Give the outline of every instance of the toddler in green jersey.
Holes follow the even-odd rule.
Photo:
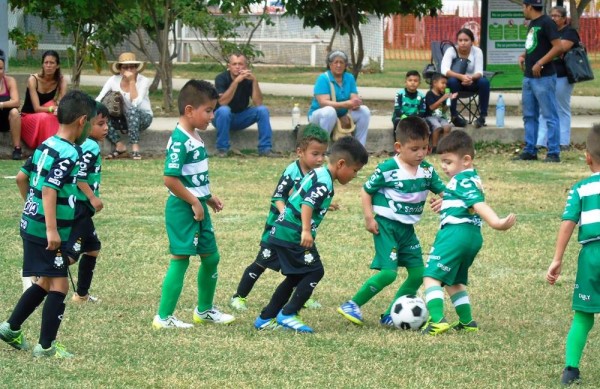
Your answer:
[[[438,335],[452,328],[464,331],[478,331],[478,326],[472,318],[471,307],[467,293],[468,271],[482,245],[481,225],[483,220],[496,230],[506,230],[512,227],[516,221],[516,216],[512,213],[500,219],[490,206],[485,203],[481,180],[473,166],[474,148],[472,138],[463,131],[458,130],[450,133],[439,142],[437,150],[440,155],[442,169],[451,179],[444,191],[440,217],[441,223],[430,252],[424,273],[425,299],[430,316],[422,330],[423,334]],[[450,324],[444,319],[444,292],[442,285],[446,288],[460,320]]]
[[[213,302],[218,277],[217,268],[220,257],[208,207],[219,213],[223,208],[223,203],[210,192],[208,166],[208,155],[203,141],[198,130],[205,130],[213,118],[218,95],[213,85],[207,81],[190,80],[182,88],[178,97],[179,121],[168,142],[164,170],[164,182],[169,192],[165,210],[165,219],[170,251],[172,257],[164,279],[158,313],[151,322],[154,329],[175,328],[190,328],[194,325],[178,320],[173,314],[183,287],[184,277],[192,255],[199,255],[201,263],[197,275],[197,285],[198,289],[197,304],[193,314],[193,322],[198,323],[208,323],[227,324],[236,320],[233,316],[219,311],[214,307]]]
[[[421,80],[419,72],[415,70],[411,70],[406,73],[405,80],[405,87],[397,91],[394,102],[394,109],[392,119],[395,134],[398,123],[404,118],[412,116],[425,117],[426,109],[425,95],[418,90]]]
[[[271,198],[270,208],[261,239],[259,251],[254,262],[245,269],[236,291],[230,301],[230,306],[239,311],[247,311],[247,297],[257,280],[267,268],[277,271],[281,270],[276,253],[268,242],[269,235],[275,221],[285,208],[285,204],[292,192],[295,185],[311,170],[321,166],[325,160],[329,137],[328,133],[316,124],[310,124],[302,130],[296,151],[298,159],[287,166],[278,182]],[[321,306],[311,298],[311,302],[307,301],[307,308],[316,308]]]
[[[407,278],[397,291],[395,299],[404,295],[415,295],[422,282],[423,266],[421,247],[413,226],[420,220],[429,192],[439,194],[445,189],[444,185],[432,165],[424,160],[429,151],[429,127],[422,118],[411,116],[400,121],[396,130],[395,156],[379,164],[370,178],[363,186],[361,195],[366,228],[373,236],[375,248],[375,256],[370,267],[379,271],[367,280],[353,297],[338,308],[337,312],[353,323],[359,325],[363,325],[363,318],[360,308],[386,287],[394,282],[397,276],[398,266],[406,267],[408,274]],[[381,316],[380,323],[384,325],[392,325],[390,314],[393,301]]]
[[[549,267],[546,277],[547,281],[553,286],[561,274],[563,256],[574,229],[578,225],[578,241],[582,246],[579,253],[577,271],[572,301],[572,307],[574,315],[566,341],[566,359],[562,377],[562,385],[577,384],[580,380],[579,365],[584,348],[587,342],[588,334],[594,323],[594,314],[600,313],[600,242],[600,124],[594,125],[587,138],[585,158],[586,162],[593,174],[575,184],[569,192],[566,204],[557,238],[554,257]]]
[[[24,291],[7,321],[0,324],[0,338],[16,349],[27,350],[29,346],[23,335],[22,325],[38,306],[44,303],[41,315],[41,326],[39,342],[33,349],[33,357],[46,357],[69,358],[74,356],[55,340],[65,311],[64,300],[68,291],[67,271],[69,263],[67,256],[68,249],[67,244],[75,217],[75,198],[77,190],[76,178],[79,170],[79,161],[81,154],[80,146],[87,136],[90,126],[89,120],[94,117],[96,108],[95,101],[81,91],[70,91],[60,100],[57,118],[60,125],[57,133],[43,142],[28,159],[17,175],[17,185],[21,195],[25,202],[20,223],[20,232],[23,242],[23,277],[39,277],[33,285]]]
[[[76,289],[71,299],[75,302],[99,302],[98,298],[89,294],[97,259],[101,246],[92,218],[96,212],[100,212],[103,208],[103,203],[99,196],[99,191],[101,180],[101,169],[102,161],[99,144],[107,136],[109,115],[107,107],[97,101],[97,116],[91,120],[91,128],[88,138],[81,146],[82,154],[79,163],[80,167],[77,177],[78,190],[74,225],[68,244],[69,249],[68,254],[71,264],[78,261],[78,273]]]
[[[327,213],[334,194],[333,182],[338,181],[343,186],[356,177],[357,173],[368,161],[368,154],[363,145],[353,137],[343,137],[332,145],[327,166],[320,167],[308,172],[296,187],[294,192],[289,198],[284,211],[280,214],[271,230],[268,242],[276,253],[282,272],[286,277],[275,291],[269,303],[255,320],[254,327],[259,330],[273,329],[282,327],[300,332],[312,333],[313,329],[304,323],[297,314],[311,296],[314,289],[325,273],[318,250],[314,242],[318,227]]]

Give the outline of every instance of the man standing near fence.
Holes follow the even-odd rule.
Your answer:
[[[230,55],[228,59],[227,70],[217,75],[215,79],[215,86],[219,95],[218,106],[214,117],[213,124],[217,130],[217,138],[216,145],[218,157],[225,157],[231,154],[230,145],[230,131],[237,131],[242,130],[257,122],[258,128],[258,150],[259,156],[272,157],[279,157],[272,150],[272,131],[269,110],[262,104],[263,96],[257,78],[248,67],[247,57],[241,53],[235,53]],[[250,98],[254,106],[249,106]]]
[[[554,58],[560,55],[562,51],[560,43],[560,39],[556,25],[549,16],[543,14],[543,0],[523,0],[523,11],[525,19],[530,21],[525,46],[525,51],[519,58],[519,63],[524,72],[522,98],[525,135],[525,146],[523,152],[514,160],[537,160],[537,142],[539,122],[538,118],[546,122],[548,139],[548,152],[544,162],[560,162],[560,142],[559,121],[557,111],[557,103],[555,94],[556,80],[556,72],[552,62]]]

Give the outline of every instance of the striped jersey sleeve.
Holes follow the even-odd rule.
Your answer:
[[[86,182],[90,187],[96,197],[99,197],[99,191],[101,180],[101,164],[100,145],[94,140],[89,138],[81,145],[82,155],[79,162],[79,171],[77,177],[78,181]],[[84,203],[94,211],[93,207],[89,202],[85,194],[79,189],[77,200]]]
[[[582,244],[600,239],[600,173],[596,173],[591,176],[575,184],[570,191],[567,198],[565,209],[562,216],[562,220],[569,220],[579,224],[578,240],[581,245]]]

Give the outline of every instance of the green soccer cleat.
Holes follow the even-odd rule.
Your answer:
[[[0,324],[0,338],[12,347],[16,349],[25,351],[29,350],[29,345],[23,335],[23,329],[15,331],[11,330],[9,322],[4,322]]]
[[[435,336],[447,332],[451,327],[443,317],[440,322],[436,323],[432,322],[430,317],[422,328],[421,333],[424,335],[428,335]]]
[[[303,307],[307,309],[318,309],[322,307],[321,302],[320,304],[317,300],[310,298],[304,303]]]
[[[248,309],[247,304],[247,299],[243,297],[238,296],[236,297],[232,297],[230,301],[229,306],[233,309],[239,312],[245,311]]]
[[[472,321],[467,324],[464,324],[459,321],[454,322],[450,325],[453,329],[457,331],[468,332],[475,332],[479,331],[479,328],[477,324],[474,320],[470,320]]]
[[[37,358],[38,357],[51,357],[64,359],[73,358],[74,356],[73,354],[68,352],[63,345],[54,340],[51,345],[48,349],[44,349],[39,343],[34,347],[33,352],[33,356]]]

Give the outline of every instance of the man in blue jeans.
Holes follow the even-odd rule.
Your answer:
[[[268,109],[262,105],[263,96],[256,77],[247,66],[247,59],[243,53],[236,53],[229,56],[227,70],[217,75],[215,79],[215,86],[219,96],[218,103],[213,122],[217,130],[217,156],[225,157],[231,154],[230,145],[230,131],[242,130],[257,122],[259,135],[258,144],[258,152],[260,156],[271,157],[279,156],[272,151],[272,131]],[[254,106],[249,106],[250,98]]]
[[[525,52],[519,56],[519,63],[524,72],[522,98],[525,135],[525,146],[523,152],[514,160],[537,160],[537,140],[540,115],[546,123],[548,138],[548,152],[544,162],[560,162],[560,143],[559,122],[557,110],[557,103],[555,94],[556,76],[553,59],[562,53],[559,36],[556,25],[549,16],[543,14],[543,0],[523,0],[523,11],[525,19],[529,20],[528,34],[525,44]]]

